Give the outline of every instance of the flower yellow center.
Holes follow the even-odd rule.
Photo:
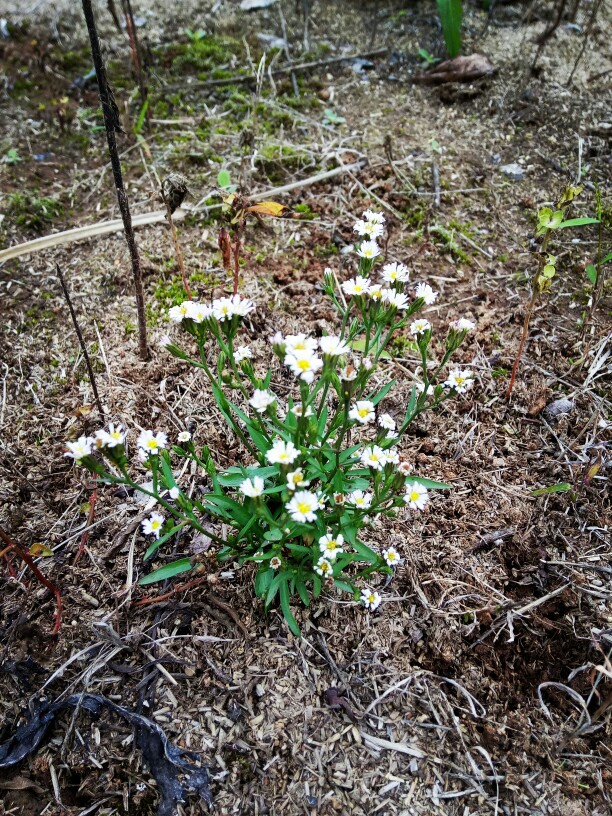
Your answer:
[[[311,509],[311,507],[309,503],[305,502],[302,502],[298,503],[298,509],[300,513],[304,514],[308,513]]]
[[[410,500],[413,501],[417,501],[419,498],[420,494],[416,491],[411,491],[410,496]]]
[[[358,410],[358,413],[361,418],[368,416],[369,410],[365,408],[362,408]]]
[[[155,520],[151,522],[151,528],[154,530],[156,530],[160,528],[161,527],[161,523],[159,521]]]
[[[302,359],[298,360],[298,366],[302,371],[306,371],[310,369],[311,365],[310,366],[310,361],[306,359]]]
[[[158,442],[154,439],[152,439],[147,441],[147,447],[155,451],[158,447]]]

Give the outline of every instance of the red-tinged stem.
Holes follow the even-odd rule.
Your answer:
[[[528,305],[524,320],[522,334],[516,358],[513,365],[509,384],[504,399],[509,400],[513,389],[518,369],[527,339],[529,330],[529,326],[538,293],[535,291]]]
[[[62,609],[62,603],[60,589],[40,571],[29,553],[19,545],[12,540],[4,530],[0,526],[0,539],[22,559],[30,569],[38,581],[44,586],[54,595],[56,603],[55,624],[51,634],[54,636],[58,633],[61,625]]]

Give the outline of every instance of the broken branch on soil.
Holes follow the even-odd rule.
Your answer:
[[[0,263],[18,257],[67,243],[88,239],[115,232],[123,228],[123,219],[113,219],[86,226],[75,228],[19,244],[0,251]],[[249,196],[250,200],[261,200],[305,187],[311,186],[339,175],[364,168],[363,162],[359,162],[343,165],[285,185],[255,193]],[[136,215],[132,220],[132,226],[146,226],[167,220],[167,209]],[[194,207],[177,209],[173,216],[175,221],[203,211],[208,212],[221,208],[223,204],[203,205],[208,195]]]
[[[60,266],[56,262],[56,270],[69,309],[76,334],[79,341],[86,365],[89,379],[92,389],[97,407],[102,417],[104,416],[104,410],[98,392],[94,374],[90,359],[83,336],[78,323],[75,311],[73,307],[67,286]]]
[[[270,72],[272,76],[280,76],[300,71],[305,71],[353,60],[370,58],[383,55],[388,52],[388,48],[379,48],[374,50],[356,54],[313,61],[276,69]],[[257,74],[248,74],[224,78],[200,81],[188,84],[184,82],[161,86],[155,92],[163,94],[177,89],[182,91],[226,86],[231,85],[257,83]]]
[[[62,609],[62,603],[60,589],[42,573],[38,568],[34,560],[27,550],[24,549],[10,538],[4,530],[0,527],[0,539],[7,545],[7,549],[14,551],[26,564],[30,569],[38,581],[54,595],[56,603],[55,622],[51,635],[55,636],[58,633],[61,625]]]

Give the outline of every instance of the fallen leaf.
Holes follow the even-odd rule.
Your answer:
[[[430,70],[416,76],[415,81],[424,83],[439,84],[451,82],[468,82],[497,73],[497,70],[487,57],[481,54],[477,53],[465,56],[459,56],[438,64]]]
[[[28,551],[30,555],[38,557],[38,556],[47,557],[53,556],[53,551],[48,547],[41,543],[37,542],[32,544]]]

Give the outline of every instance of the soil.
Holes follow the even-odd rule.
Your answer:
[[[238,2],[131,3],[147,23],[139,29],[151,101],[146,127],[125,34],[117,32],[103,2],[95,7],[124,131],[118,138],[132,214],[159,210],[158,180],[175,171],[187,176],[191,211],[177,225],[192,288],[202,299],[229,289],[217,245],[220,211],[195,205],[216,202],[217,172],[225,167],[248,195],[301,181],[344,164],[361,163],[360,168],[272,195],[303,217],[248,226],[239,287],[258,304],[245,330],[259,366],[266,369],[272,333],[331,331],[336,321],[320,286],[327,265],[343,280],[354,268],[352,224],[366,206],[385,209],[390,236],[385,252],[442,293],[426,314],[436,329],[463,315],[478,323],[457,361],[474,371],[477,383],[468,395],[418,419],[401,447],[419,475],[451,484],[423,512],[385,523],[367,535],[372,547],[392,540],[404,559],[390,584],[379,579],[383,604],[374,614],[331,592],[306,609],[293,606],[304,636],[295,639],[276,608],[267,614],[254,598],[250,568],[218,563],[210,551],[203,556],[205,581],[172,594],[182,578],[162,586],[138,587],[146,543],[138,528],[144,506],[132,494],[92,485],[63,455],[64,440],[92,432],[102,424],[56,272],[63,269],[92,359],[106,418],[136,428],[190,429],[222,468],[242,460],[242,451],[226,433],[206,382],[162,349],[159,338],[172,331],[165,315],[182,291],[170,235],[163,222],[139,228],[152,360],[139,360],[128,250],[122,231],[55,246],[0,263],[2,392],[0,412],[0,526],[22,549],[45,545],[35,564],[61,591],[64,618],[53,636],[54,598],[11,551],[3,554],[0,615],[0,744],[34,713],[36,702],[89,692],[152,718],[176,745],[197,752],[210,771],[215,814],[545,814],[549,816],[603,816],[611,811],[612,611],[609,474],[611,413],[609,280],[596,291],[584,268],[611,250],[611,7],[580,2],[575,20],[565,19],[536,59],[536,39],[555,16],[552,3],[501,4],[491,13],[466,7],[464,53],[486,53],[498,73],[470,83],[433,85],[413,80],[424,70],[417,49],[444,56],[434,3],[313,3],[305,30],[301,4],[283,4],[294,64],[388,48],[365,65],[336,63],[297,73],[298,99],[288,74],[265,78],[257,100],[249,84],[209,87],[195,84],[240,75],[263,56],[259,33],[282,36],[279,5],[242,15]],[[0,248],[118,216],[95,85],[75,86],[91,67],[79,4],[42,2],[25,16],[19,4],[7,4],[8,36],[0,39]],[[145,766],[131,727],[114,715],[67,711],[58,716],[45,740],[19,764],[0,771],[0,814],[156,813],[159,801],[154,772]],[[602,230],[595,225],[564,230],[553,240],[558,269],[549,294],[538,299],[511,400],[505,398],[537,259],[536,214],[578,179],[583,187],[571,217],[594,216],[600,190]],[[377,375],[380,383],[397,378],[384,409],[400,414],[419,360],[404,337]],[[157,565],[198,548],[186,534],[161,555]],[[176,811],[201,814],[206,806],[190,793]]]

